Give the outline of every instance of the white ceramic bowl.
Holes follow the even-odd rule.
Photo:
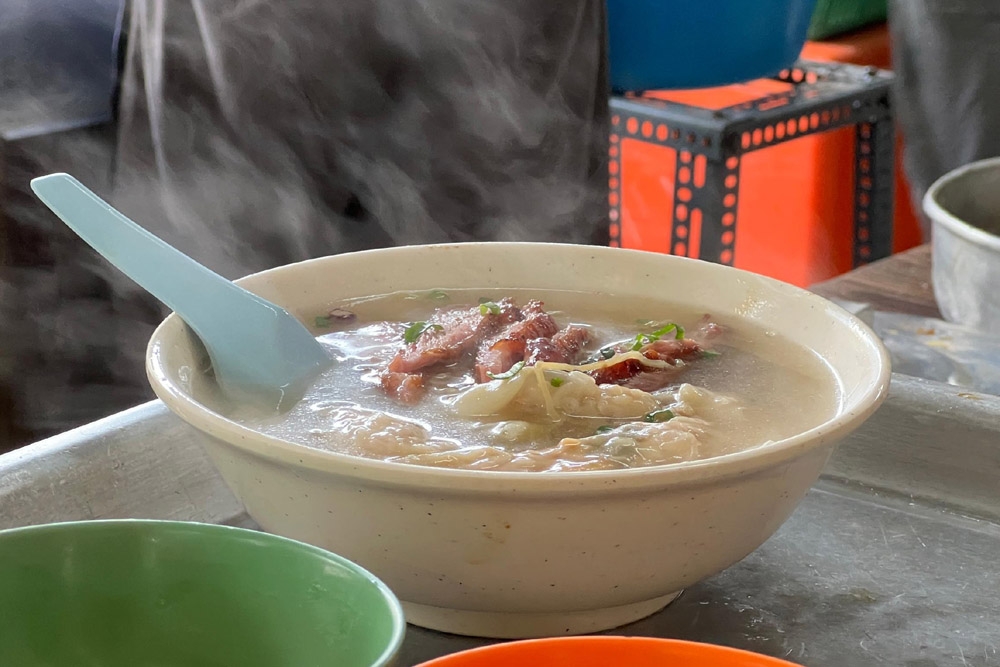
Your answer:
[[[616,471],[525,473],[442,469],[395,464],[310,449],[263,436],[222,418],[200,402],[210,395],[210,382],[195,370],[204,360],[183,323],[172,315],[154,333],[148,351],[148,375],[155,392],[175,413],[204,433],[208,453],[251,517],[268,531],[318,545],[357,562],[387,583],[402,601],[408,620],[416,625],[461,634],[515,638],[589,632],[618,626],[655,612],[690,585],[742,559],[775,533],[817,478],[836,443],[873,413],[886,394],[891,369],[883,346],[863,323],[822,298],[782,283],[723,266],[671,256],[602,247],[536,244],[466,244],[405,247],[334,256],[279,268],[243,279],[241,284],[307,320],[340,299],[405,290],[470,287],[574,289],[671,301],[724,316],[756,321],[821,354],[842,386],[842,405],[832,419],[808,432],[770,445],[717,458],[675,465]]]
[[[937,301],[945,319],[993,333],[1000,329],[1000,193],[1000,158],[992,158],[967,165],[948,173],[933,184],[924,197],[923,209],[932,222],[932,278]]]

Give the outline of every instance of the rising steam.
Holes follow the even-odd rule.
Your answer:
[[[604,65],[604,0],[564,3],[529,0],[341,0],[135,0],[131,5],[116,143],[96,131],[40,142],[31,159],[10,167],[4,177],[13,193],[5,203],[16,262],[5,257],[0,290],[0,384],[7,389],[8,413],[23,439],[61,430],[150,398],[142,367],[145,343],[164,309],[93,254],[28,194],[27,181],[37,174],[68,170],[156,234],[231,279],[280,264],[335,253],[389,245],[466,240],[544,240],[586,243],[606,243],[607,80]]]

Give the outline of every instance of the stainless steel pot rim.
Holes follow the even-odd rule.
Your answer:
[[[950,186],[974,173],[996,170],[1000,172],[1000,156],[971,163],[947,173],[936,181],[928,190],[923,199],[923,208],[934,224],[972,243],[1000,253],[1000,237],[983,230],[960,219],[954,215],[939,202],[940,194]]]

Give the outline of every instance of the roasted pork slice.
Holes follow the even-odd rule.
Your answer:
[[[497,375],[507,371],[525,357],[525,341],[503,338],[494,342],[487,348],[482,348],[477,355],[475,370],[477,382],[486,382],[490,380],[492,375]]]
[[[469,308],[438,310],[421,328],[415,340],[405,343],[388,364],[388,370],[392,372],[413,373],[434,365],[453,362],[475,349],[481,342],[495,334],[505,326],[520,319],[522,315],[511,299],[504,299],[496,303],[485,304]]]
[[[496,375],[507,371],[516,363],[525,359],[526,344],[529,340],[540,339],[548,339],[558,332],[558,328],[552,317],[544,311],[542,302],[532,300],[527,303],[521,311],[522,319],[510,324],[493,338],[485,342],[481,345],[476,357],[475,374],[478,382],[490,381],[492,375]]]
[[[652,341],[640,348],[639,352],[648,359],[662,361],[672,364],[671,368],[654,369],[635,359],[630,359],[590,372],[598,384],[617,384],[631,386],[630,381],[641,374],[645,377],[637,383],[645,386],[654,386],[654,390],[667,386],[684,366],[677,362],[690,362],[700,358],[703,354],[704,349],[701,344],[689,338]],[[655,382],[646,376],[651,374],[659,376],[664,383],[657,387]]]
[[[589,340],[589,328],[577,325],[570,325],[562,330],[557,332],[550,338],[537,338],[527,341],[525,359],[527,365],[532,365],[540,361],[573,364],[578,363],[580,353]]]
[[[522,319],[509,325],[505,331],[497,337],[525,341],[537,338],[548,338],[552,336],[558,331],[558,327],[553,318],[544,309],[544,304],[536,300],[530,300],[522,310]]]
[[[419,373],[394,372],[387,369],[379,375],[382,388],[388,396],[405,404],[414,404],[422,398],[426,390],[423,374]]]
[[[724,331],[723,326],[711,320],[711,316],[706,314],[702,317],[694,331],[688,331],[688,337],[704,345],[721,336]]]

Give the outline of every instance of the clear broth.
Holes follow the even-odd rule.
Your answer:
[[[512,414],[510,406],[492,415],[472,418],[457,416],[453,401],[475,384],[468,365],[430,369],[426,376],[427,394],[417,405],[404,405],[387,396],[380,387],[377,372],[400,346],[406,323],[428,320],[435,308],[477,304],[483,298],[513,297],[520,306],[530,299],[539,299],[561,327],[571,323],[591,327],[590,350],[635,336],[642,328],[641,321],[673,321],[693,329],[705,313],[681,309],[672,304],[578,292],[513,289],[475,289],[393,294],[340,303],[339,307],[355,313],[358,319],[317,336],[336,361],[298,404],[285,414],[268,416],[237,411],[229,417],[251,428],[288,442],[360,456],[418,464],[463,468],[551,471],[583,469],[610,469],[663,464],[720,456],[795,435],[827,421],[838,408],[839,390],[833,373],[816,354],[789,342],[777,332],[757,328],[743,320],[712,319],[725,327],[725,332],[712,348],[722,354],[693,362],[677,380],[685,385],[684,394],[679,386],[654,394],[663,405],[685,411],[692,400],[700,406],[696,421],[680,419],[669,428],[690,430],[675,443],[653,449],[633,446],[611,432],[603,445],[591,444],[585,453],[572,440],[587,442],[602,428],[606,431],[638,419],[560,416],[556,421],[542,414]]]

